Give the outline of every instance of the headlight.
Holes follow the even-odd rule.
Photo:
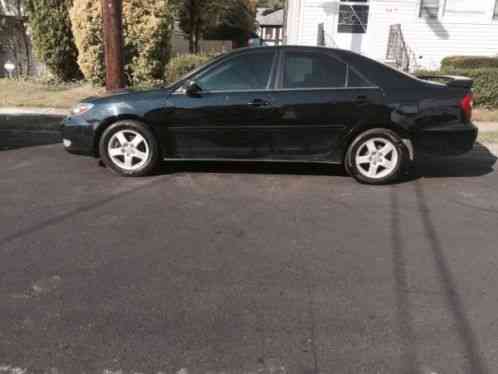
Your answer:
[[[71,110],[71,114],[74,115],[80,115],[87,112],[91,109],[92,109],[94,105],[89,103],[79,103]]]

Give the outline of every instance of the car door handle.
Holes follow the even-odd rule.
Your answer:
[[[254,100],[248,103],[248,105],[255,107],[267,106],[270,105],[270,102],[262,99],[254,99]]]
[[[359,95],[361,96],[357,96],[354,101],[357,103],[367,103],[368,101],[368,100],[367,96],[363,95]]]

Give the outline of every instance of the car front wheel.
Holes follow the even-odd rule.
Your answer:
[[[115,123],[105,130],[100,140],[99,147],[100,156],[105,165],[114,171],[121,175],[135,177],[150,175],[158,165],[160,158],[159,146],[153,133],[142,123],[135,121],[121,121]]]
[[[349,148],[346,157],[346,167],[350,174],[361,183],[372,184],[384,184],[392,182],[396,180],[400,177],[406,157],[406,150],[402,141],[397,134],[390,130],[384,129],[373,129],[360,134],[353,142]]]

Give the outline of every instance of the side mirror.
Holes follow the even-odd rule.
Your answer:
[[[201,88],[195,81],[191,80],[187,82],[185,86],[185,91],[188,96],[200,96],[200,94],[202,90]]]

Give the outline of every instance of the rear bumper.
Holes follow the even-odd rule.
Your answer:
[[[435,126],[418,130],[413,134],[412,138],[416,153],[444,156],[449,156],[460,155],[470,151],[474,147],[478,134],[478,129],[473,123],[460,123],[448,125],[440,126]]]
[[[66,150],[71,153],[93,156],[95,155],[94,142],[94,129],[92,125],[87,122],[81,117],[75,116],[77,117],[67,116],[61,124],[61,133],[63,141],[63,144]]]

